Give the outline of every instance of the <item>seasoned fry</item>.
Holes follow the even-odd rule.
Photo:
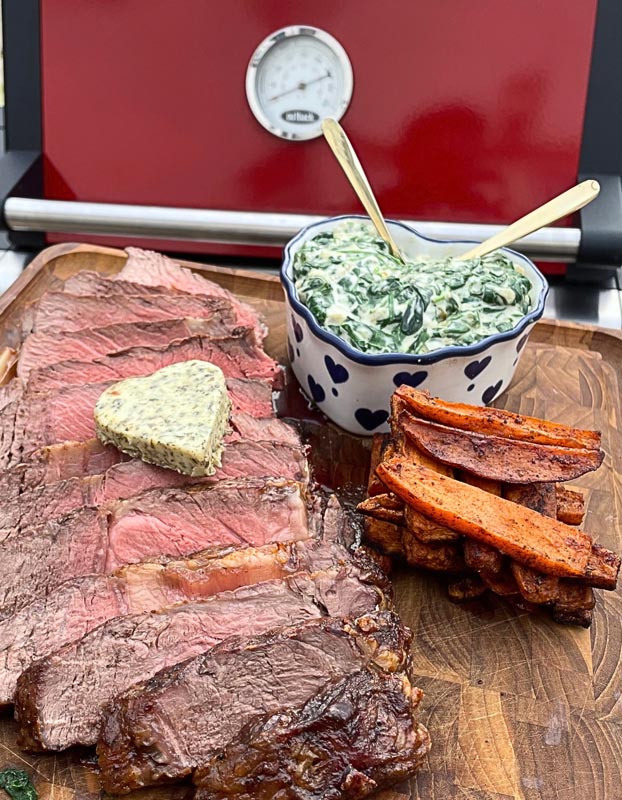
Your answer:
[[[489,573],[482,571],[480,576],[484,584],[496,594],[503,597],[511,597],[520,596],[519,588],[512,572],[508,564],[504,564],[501,570],[495,573]]]
[[[585,500],[583,496],[580,492],[558,485],[555,487],[556,495],[556,515],[559,520],[567,524],[574,525],[580,525],[585,515]]]
[[[427,517],[468,537],[492,546],[514,559],[537,570],[555,575],[580,577],[585,574],[591,550],[591,539],[583,532],[552,519],[546,518],[530,510],[445,476],[439,475],[424,467],[410,463],[402,457],[396,457],[380,464],[377,470],[382,481],[407,504],[413,506]]]
[[[465,565],[460,545],[448,543],[424,543],[419,540],[406,529],[403,534],[402,542],[405,558],[409,564],[436,571],[464,573]]]
[[[366,517],[364,525],[364,532],[367,540],[383,552],[390,555],[403,555],[402,538],[402,528],[394,523],[376,519],[370,517]]]
[[[372,496],[361,502],[357,507],[361,512],[378,520],[382,520],[399,525],[404,524],[404,506],[403,502],[391,494],[384,493]]]
[[[399,420],[400,426],[408,438],[414,442],[419,450],[444,464],[463,469],[487,479],[520,484],[545,481],[566,481],[580,476],[599,467],[604,455],[600,450],[576,449],[506,439],[500,436],[484,435],[455,429],[417,418],[407,413],[401,413]]]
[[[454,601],[461,602],[479,597],[485,593],[488,587],[484,584],[479,576],[472,576],[468,575],[460,578],[454,581],[450,581],[447,589],[449,598]]]
[[[392,435],[396,453],[406,456],[416,463],[420,464],[439,473],[452,477],[453,475],[453,469],[430,456],[420,448],[410,438],[406,436],[402,426],[402,418],[404,413],[404,405],[396,393],[392,396],[391,405],[392,413],[391,417]],[[391,457],[387,452],[382,460],[386,460]],[[408,414],[409,417],[413,415]]]
[[[531,509],[545,516],[557,518],[557,504],[556,489],[554,483],[531,483],[533,484],[515,485],[507,484],[503,486],[502,495],[504,498],[513,502]]]
[[[416,538],[425,543],[458,542],[461,538],[460,534],[448,528],[428,519],[415,509],[408,505],[404,506],[404,521],[407,528]]]
[[[552,422],[518,414],[504,410],[447,402],[430,397],[428,393],[403,385],[396,390],[396,407],[402,410],[404,406],[419,416],[439,424],[488,435],[501,436],[508,439],[572,448],[599,450],[601,443],[601,437],[599,432],[578,429]]]
[[[465,562],[468,568],[476,572],[485,572],[491,575],[501,571],[503,564],[503,557],[499,551],[488,545],[469,539],[465,539],[463,545]]]
[[[387,490],[380,481],[375,472],[376,468],[383,458],[385,451],[389,446],[393,452],[393,446],[387,434],[375,434],[372,439],[372,446],[370,462],[370,469],[368,483],[368,495],[371,496],[377,494],[383,493]]]
[[[479,488],[482,490],[501,497],[502,491],[502,486],[500,482],[481,477],[466,471],[459,471],[456,475],[459,479],[468,484]]]
[[[598,544],[593,544],[589,557],[585,573],[585,582],[591,586],[604,589],[611,590],[616,588],[618,576],[620,570],[621,560],[620,556]]]
[[[510,567],[515,580],[521,595],[529,602],[538,605],[552,603],[557,599],[559,592],[559,586],[560,580],[558,577],[537,572],[530,568],[516,562],[512,562]]]

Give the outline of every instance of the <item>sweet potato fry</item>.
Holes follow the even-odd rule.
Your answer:
[[[591,587],[572,581],[562,579],[559,583],[559,587],[558,596],[555,603],[555,611],[563,613],[585,610],[590,610],[594,608],[595,602],[593,591]]]
[[[465,539],[463,544],[464,556],[465,562],[468,568],[478,573],[483,572],[490,574],[494,574],[501,571],[503,564],[503,557],[499,551],[492,547],[470,539]]]
[[[544,481],[549,482],[569,480],[599,468],[604,455],[600,450],[576,449],[506,439],[498,436],[483,435],[444,426],[417,418],[407,413],[402,413],[399,420],[402,430],[415,444],[417,448],[429,457],[449,466],[460,468],[487,479],[519,484]]]
[[[364,532],[366,540],[385,553],[391,555],[403,555],[402,540],[402,527],[390,522],[375,519],[371,517],[366,517],[364,525]]]
[[[456,472],[456,477],[469,485],[477,487],[482,490],[501,497],[502,491],[502,485],[500,481],[496,481],[481,477],[463,470]]]
[[[368,496],[384,493],[386,489],[380,481],[375,472],[376,468],[383,458],[388,447],[393,453],[393,446],[388,435],[384,434],[375,434],[372,439],[372,446],[370,462],[370,469],[368,483]]]
[[[487,591],[487,587],[478,576],[472,576],[468,575],[460,578],[454,581],[450,581],[447,588],[449,598],[456,602],[461,602],[479,597]]]
[[[483,571],[479,574],[484,584],[496,594],[503,597],[513,597],[520,596],[519,588],[512,572],[508,564],[504,564],[501,570],[495,573],[488,573]]]
[[[603,589],[612,590],[616,588],[617,581],[622,559],[615,553],[598,544],[593,544],[589,557],[585,573],[584,582],[588,585]]]
[[[539,571],[561,576],[584,576],[591,551],[591,539],[583,532],[503,499],[409,462],[401,457],[395,457],[389,461],[381,463],[377,470],[382,481],[407,504],[411,505],[427,517],[466,536],[494,547],[510,557]]]
[[[563,486],[558,485],[555,487],[556,495],[556,504],[557,506],[556,515],[559,520],[567,524],[574,525],[580,525],[585,515],[585,500],[582,494],[575,490],[569,489]]]
[[[402,539],[404,555],[409,564],[436,571],[459,573],[465,571],[465,564],[459,544],[443,543],[423,543],[405,528]]]
[[[487,435],[495,435],[510,439],[571,448],[599,450],[601,442],[600,432],[577,429],[553,422],[518,414],[505,410],[453,403],[430,397],[428,393],[403,385],[396,390],[396,407],[401,409],[405,406],[420,417],[444,425]]]
[[[391,417],[392,435],[396,452],[407,457],[416,463],[429,468],[439,473],[452,477],[453,475],[453,469],[428,454],[418,447],[416,443],[406,436],[402,426],[402,417],[404,413],[409,417],[413,416],[403,411],[403,404],[394,392],[391,403],[392,413]],[[382,460],[386,460],[390,457],[388,452]]]
[[[404,522],[409,531],[417,538],[424,543],[456,542],[461,539],[461,535],[444,526],[439,525],[435,522],[428,519],[415,509],[410,506],[404,506]]]
[[[553,621],[559,624],[578,626],[586,628],[590,628],[593,618],[593,611],[590,609],[581,610],[569,612],[565,612],[558,610],[553,607],[552,614]]]
[[[557,502],[555,485],[552,483],[530,483],[532,484],[516,485],[507,484],[503,486],[502,496],[506,499],[523,506],[531,509],[545,516],[557,518]]]
[[[555,576],[543,574],[516,562],[512,562],[510,566],[513,575],[521,595],[527,601],[536,605],[553,603],[558,596],[560,579]]]
[[[357,507],[358,510],[370,517],[400,525],[404,524],[404,503],[393,495],[385,493],[370,497],[360,503]]]

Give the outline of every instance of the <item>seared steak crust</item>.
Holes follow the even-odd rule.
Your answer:
[[[362,798],[384,787],[412,777],[417,772],[430,745],[429,736],[424,726],[416,722],[415,713],[422,695],[421,690],[413,687],[405,674],[386,674],[368,670],[362,670],[346,677],[311,699],[303,707],[261,716],[247,724],[232,742],[195,773],[194,781],[199,787],[194,800],[273,800],[333,800]]]
[[[204,652],[217,643],[233,635],[253,635],[283,624],[290,624],[318,617],[330,609],[340,616],[355,616],[375,610],[384,601],[380,592],[373,587],[334,571],[311,576],[302,572],[284,580],[261,583],[211,597],[199,602],[181,604],[155,612],[117,617],[103,624],[81,639],[36,662],[21,675],[16,685],[15,706],[21,745],[33,750],[59,750],[76,744],[91,745],[96,743],[104,706],[137,681],[144,681],[162,669]]]
[[[274,630],[252,640],[232,638],[207,653],[163,671],[144,684],[136,686],[116,699],[107,710],[98,747],[104,789],[112,793],[125,793],[135,788],[175,780],[188,775],[212,758],[239,734],[244,725],[259,714],[275,712],[303,704],[331,683],[372,663],[386,672],[401,671],[407,663],[410,635],[392,612],[368,615],[352,623],[329,618],[310,622],[287,629]]]

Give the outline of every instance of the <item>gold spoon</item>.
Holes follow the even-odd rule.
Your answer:
[[[459,260],[466,260],[484,256],[502,247],[506,246],[551,223],[584,207],[597,197],[600,191],[600,184],[595,180],[586,180],[570,189],[521,218],[500,232],[465,253],[458,256]]]
[[[403,262],[403,258],[388,229],[366,176],[358,158],[345,132],[339,123],[331,118],[325,118],[322,123],[322,131],[328,143],[377,230],[379,234],[388,245],[393,256]]]

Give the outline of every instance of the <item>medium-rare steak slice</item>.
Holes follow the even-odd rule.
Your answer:
[[[248,333],[248,329],[238,329],[237,333],[222,337],[216,337],[199,335],[173,342],[163,347],[134,347],[90,361],[73,360],[56,363],[31,372],[28,381],[28,390],[34,392],[57,390],[69,385],[84,383],[96,383],[121,380],[125,378],[150,374],[170,365],[191,360],[207,361],[219,367],[227,378],[244,378],[273,380],[278,370],[277,363],[258,348]]]
[[[306,702],[301,708],[284,710],[272,715],[264,715],[248,723],[232,742],[194,775],[194,781],[199,787],[194,800],[273,800],[320,800],[357,799],[414,776],[430,747],[430,737],[425,727],[416,721],[416,712],[423,693],[412,685],[405,674],[385,674],[366,669],[351,674]]]
[[[97,399],[111,382],[71,386],[49,393],[26,394],[20,401],[10,404],[0,412],[0,470],[28,460],[33,452],[43,447],[68,441],[85,441],[95,436],[95,427],[93,413]],[[293,428],[280,420],[269,418],[265,424],[253,423],[248,411],[255,413],[264,412],[272,413],[267,391],[262,394],[257,390],[254,381],[227,377],[227,387],[233,406],[232,429],[242,437],[293,443],[300,441]],[[247,409],[238,419],[237,408]]]
[[[112,575],[88,575],[70,580],[12,615],[0,621],[0,705],[12,702],[18,676],[35,661],[80,638],[108,620],[123,614],[136,614],[191,600],[201,600],[212,595],[265,581],[282,579],[300,572],[313,573],[318,590],[324,590],[326,611],[332,614],[340,614],[340,606],[335,606],[335,600],[345,596],[346,583],[332,596],[325,589],[333,580],[345,578],[352,592],[352,607],[358,594],[362,599],[369,595],[368,586],[378,587],[379,605],[392,603],[392,587],[384,574],[361,552],[352,553],[337,543],[308,540],[253,548],[226,548],[200,553],[187,560],[177,561],[161,558],[122,568]]]
[[[275,479],[269,480],[250,479],[234,481],[221,481],[211,488],[193,487],[150,491],[131,499],[112,504],[107,510],[108,526],[108,545],[104,571],[110,572],[125,564],[135,563],[149,556],[160,554],[185,556],[206,548],[231,544],[257,546],[269,543],[310,538],[309,522],[304,497],[305,487],[300,483]]]
[[[0,613],[5,617],[71,578],[94,573],[110,572],[122,565],[137,562],[155,555],[187,556],[205,548],[232,544],[258,546],[273,542],[311,538],[316,533],[317,521],[314,514],[308,513],[302,484],[283,480],[248,479],[233,481],[222,481],[211,487],[196,487],[150,490],[133,499],[113,503],[108,509],[83,508],[38,527],[7,538],[0,545]]]
[[[176,295],[123,296],[115,297],[113,302],[106,298],[72,296],[61,292],[46,292],[34,305],[31,314],[25,317],[23,334],[38,333],[70,332],[92,327],[94,321],[99,327],[113,324],[133,322],[153,322],[159,320],[189,318],[213,320],[217,328],[223,325],[233,328],[239,325],[231,304],[227,299]]]
[[[210,320],[192,319],[172,319],[153,322],[120,323],[102,327],[84,329],[73,332],[38,333],[30,335],[21,347],[17,368],[17,375],[27,381],[30,371],[66,360],[90,361],[105,355],[138,346],[151,347],[163,347],[176,340],[185,339],[193,335],[211,333],[214,326]]]
[[[224,747],[238,736],[243,726],[257,715],[276,712],[301,705],[335,681],[366,668],[371,663],[387,672],[401,671],[407,662],[410,635],[391,611],[366,616],[352,623],[328,618],[285,629],[273,631],[249,641],[236,637],[193,659],[161,672],[149,681],[116,698],[107,710],[98,747],[104,790],[114,793],[124,793],[136,788],[182,778],[209,761]]]
[[[355,617],[377,610],[384,599],[378,590],[335,570],[331,573],[299,574],[282,580],[266,582],[215,595],[200,602],[184,603],[152,612],[117,617],[101,625],[78,641],[64,647],[28,668],[18,679],[15,695],[15,710],[21,745],[33,750],[61,750],[73,745],[94,745],[98,738],[104,708],[117,695],[137,682],[146,680],[161,670],[204,652],[219,642],[234,635],[255,635],[280,625],[287,625],[322,616],[328,612],[340,617]]]
[[[31,478],[30,464],[19,465],[5,472],[0,484],[5,489],[0,506],[0,541],[22,530],[38,526],[45,522],[62,516],[84,506],[101,506],[117,500],[128,499],[148,489],[193,485],[210,485],[217,481],[250,477],[265,478],[281,478],[304,482],[308,481],[308,466],[302,447],[286,444],[236,439],[226,445],[222,458],[222,465],[209,478],[194,478],[135,459],[117,463],[101,474],[72,478],[54,483],[40,484],[29,490],[24,488],[25,480]]]
[[[259,341],[266,336],[267,330],[255,310],[218,284],[189,269],[184,268],[162,254],[130,247],[126,251],[129,257],[122,270],[112,280],[127,281],[153,287],[162,287],[187,293],[224,298],[231,302],[236,312],[239,324],[251,326],[256,329]]]
[[[81,442],[66,442],[42,448],[30,455],[28,462],[18,464],[0,473],[0,496],[8,501],[18,495],[25,494],[45,484],[53,484],[70,478],[94,475],[106,472],[109,468],[128,458],[114,447],[102,445],[96,438]]]

